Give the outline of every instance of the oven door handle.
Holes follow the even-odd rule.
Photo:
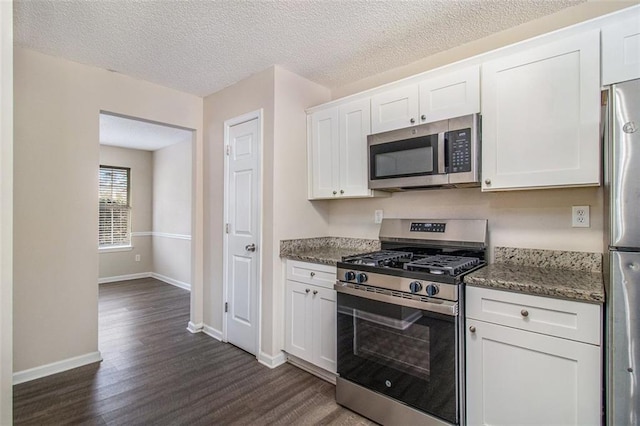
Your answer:
[[[434,312],[451,316],[458,316],[458,303],[446,300],[438,301],[424,301],[399,297],[387,294],[363,290],[356,289],[346,286],[341,283],[336,283],[334,289],[338,292],[377,301],[424,310],[425,311]]]

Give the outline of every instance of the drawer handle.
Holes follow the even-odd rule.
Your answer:
[[[471,326],[470,325],[469,330],[471,333],[475,333],[476,332],[476,328],[475,326]]]
[[[318,292],[319,291],[315,290],[313,292],[314,295],[318,294]]]
[[[304,290],[306,291],[305,292],[308,294],[310,291],[310,289],[308,288]]]
[[[528,317],[529,314],[527,310],[523,309],[521,311],[521,315],[524,317]]]
[[[313,277],[315,276],[315,272],[310,272],[310,276]]]

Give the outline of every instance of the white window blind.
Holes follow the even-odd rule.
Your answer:
[[[99,177],[99,247],[130,245],[130,169],[128,168],[105,166],[100,166]]]

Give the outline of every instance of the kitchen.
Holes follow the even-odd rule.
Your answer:
[[[263,288],[268,297],[262,303],[273,308],[263,311],[263,352],[272,358],[277,356],[285,338],[278,332],[284,328],[281,314],[284,297],[282,285],[284,278],[278,253],[280,240],[328,235],[347,235],[351,237],[377,239],[379,227],[373,221],[374,210],[383,210],[386,217],[406,217],[406,212],[411,211],[413,217],[465,217],[468,211],[473,211],[475,216],[490,219],[491,246],[526,247],[594,252],[602,251],[603,211],[602,192],[597,188],[559,189],[484,194],[476,189],[444,190],[397,194],[384,199],[320,201],[309,203],[306,199],[306,182],[289,182],[288,175],[302,176],[306,174],[306,162],[298,160],[305,158],[306,147],[299,142],[298,135],[305,135],[305,124],[296,122],[293,136],[288,135],[292,125],[281,115],[273,113],[272,120],[282,120],[273,124],[273,133],[266,142],[273,145],[273,151],[264,160],[274,173],[265,184],[269,188],[280,188],[287,184],[291,191],[273,191],[273,199],[266,201],[265,221],[273,220],[274,226],[273,240],[265,245],[263,253],[265,282]],[[273,93],[255,88],[275,84],[277,99],[291,99],[291,95],[285,93],[287,88],[306,88],[307,92],[315,91],[313,95],[307,95],[307,106],[317,105],[329,100],[331,95],[325,90],[302,81],[287,71],[277,67],[204,100],[205,122],[216,120],[211,129],[220,129],[224,119],[255,109],[274,98]],[[215,204],[222,190],[222,184],[213,184],[203,190],[207,195],[207,227],[211,232],[211,240],[205,243],[205,258],[213,260],[202,267],[204,273],[203,282],[220,281],[221,262],[220,249],[214,242],[222,240],[222,214]],[[214,330],[222,330],[222,307],[212,302],[221,299],[221,288],[210,288],[194,283],[196,298],[204,299],[204,307],[195,306],[192,321],[197,324],[203,322]],[[591,228],[573,229],[567,224],[570,217],[570,208],[574,205],[591,207]],[[217,152],[222,152],[222,144],[216,133],[205,148],[205,154],[213,164],[218,164]],[[19,53],[17,62],[23,66],[35,65],[50,66],[45,59],[30,53]],[[222,182],[221,166],[205,171],[207,182]],[[215,106],[220,101],[229,105],[228,117],[213,117]],[[282,144],[283,138],[298,139],[296,143]],[[233,99],[245,99],[243,104]],[[305,114],[303,109],[295,114]],[[333,98],[342,97],[338,92]],[[289,158],[298,159],[290,163]],[[352,88],[351,93],[360,91]]]

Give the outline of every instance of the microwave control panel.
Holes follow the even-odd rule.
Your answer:
[[[449,150],[449,173],[470,172],[471,170],[471,160],[472,156],[471,147],[471,128],[463,129],[446,132],[445,138],[448,142]]]

